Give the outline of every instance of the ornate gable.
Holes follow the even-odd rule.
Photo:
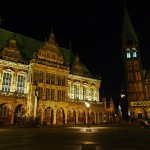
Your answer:
[[[48,62],[52,62],[58,64],[63,64],[64,62],[62,53],[59,49],[58,46],[59,45],[55,43],[55,35],[52,31],[52,33],[50,33],[48,40],[46,40],[44,44],[39,50],[36,56],[37,56],[37,58]]]
[[[17,42],[16,37],[15,35],[12,35],[9,40],[7,46],[6,44],[6,48],[5,46],[3,50],[0,54],[0,57],[5,60],[14,62],[18,63],[22,63],[25,64],[26,62],[22,57],[20,53],[20,51],[17,46]]]

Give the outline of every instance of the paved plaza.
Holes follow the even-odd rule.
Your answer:
[[[87,128],[86,126],[76,127],[62,127],[60,126],[56,127],[49,126],[51,127],[28,128],[18,127],[0,127],[0,150],[146,150],[150,149],[150,129],[142,129],[139,127],[121,126],[107,125],[109,126],[105,126],[93,127]]]

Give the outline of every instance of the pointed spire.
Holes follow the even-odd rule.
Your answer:
[[[135,41],[135,42],[139,43],[138,40],[135,30],[132,23],[129,15],[126,7],[125,0],[124,1],[124,14],[123,27],[123,31],[122,40],[123,42],[128,38],[130,37],[134,39]]]
[[[49,35],[48,42],[52,43],[50,44],[55,44],[55,35],[53,31],[52,26],[51,27],[51,33]]]

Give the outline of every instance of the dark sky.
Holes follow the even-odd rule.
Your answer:
[[[123,87],[123,69],[122,58],[121,39],[123,20],[123,0],[104,0],[90,1],[86,2],[81,0],[80,2],[76,1],[69,1],[65,2],[64,0],[52,2],[48,0],[46,2],[43,0],[29,1],[25,1],[21,0],[17,2],[13,1],[7,1],[1,2],[0,7],[0,16],[2,16],[3,20],[1,28],[39,40],[44,41],[51,31],[51,25],[56,36],[56,39],[60,47],[69,48],[69,43],[71,40],[71,47],[74,54],[77,53],[79,56],[81,61],[93,74],[100,73],[102,78],[102,82],[101,91],[107,96],[112,96],[116,99],[119,97],[121,88]],[[150,36],[150,11],[149,7],[148,0],[126,0],[126,5],[132,21],[136,30],[141,47],[141,53],[143,61],[143,67],[150,68],[149,58]]]

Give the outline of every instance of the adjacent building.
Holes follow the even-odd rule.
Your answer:
[[[128,115],[129,115],[131,119],[139,119],[143,118],[150,119],[150,71],[148,70],[143,70],[142,61],[140,51],[141,51],[139,42],[134,28],[130,18],[126,7],[125,6],[124,13],[123,33],[122,38],[122,48],[124,64],[125,75],[126,83],[126,95],[121,98],[126,99],[126,104],[127,102],[129,106],[128,111],[129,109]]]

